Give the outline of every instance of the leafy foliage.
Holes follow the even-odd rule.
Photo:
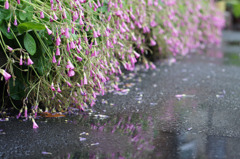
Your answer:
[[[133,70],[137,61],[144,63],[147,68],[155,68],[155,65],[146,58],[150,55],[167,56],[179,56],[184,55],[204,45],[216,43],[220,43],[219,39],[223,22],[217,11],[213,9],[213,4],[208,1],[182,0],[176,1],[159,0],[155,1],[124,0],[116,1],[105,0],[73,1],[62,0],[56,1],[37,1],[21,0],[19,4],[17,0],[0,0],[0,46],[8,60],[6,64],[0,68],[2,75],[5,69],[10,73],[12,78],[7,82],[11,98],[15,100],[23,100],[25,110],[27,102],[32,105],[32,114],[44,111],[37,107],[41,101],[45,104],[46,110],[55,111],[63,111],[70,105],[82,110],[94,105],[96,100],[97,95],[104,95],[107,90],[106,84],[109,80],[112,88],[119,90],[116,75],[122,74],[121,69],[122,65],[126,70]],[[5,79],[9,79],[9,75],[4,73]]]
[[[33,56],[36,52],[36,43],[33,37],[28,33],[26,33],[24,37],[24,45],[29,54]]]

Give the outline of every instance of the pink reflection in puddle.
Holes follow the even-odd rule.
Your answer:
[[[221,59],[224,57],[224,54],[221,48],[209,48],[205,51],[207,56],[216,58]]]

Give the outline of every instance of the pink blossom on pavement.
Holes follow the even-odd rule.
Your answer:
[[[33,129],[35,129],[39,128],[39,127],[33,118],[32,119],[33,125]]]

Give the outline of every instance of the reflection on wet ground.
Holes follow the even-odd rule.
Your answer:
[[[72,109],[74,115],[69,115],[65,118],[40,118],[38,121],[39,129],[35,131],[31,129],[31,122],[21,122],[14,120],[4,122],[0,122],[0,142],[9,144],[0,144],[0,157],[5,158],[62,158],[81,159],[85,158],[98,159],[145,159],[149,158],[158,159],[211,159],[240,158],[240,127],[239,123],[240,107],[240,87],[239,83],[240,75],[239,67],[240,63],[239,56],[239,52],[228,53],[222,50],[231,50],[232,45],[224,44],[223,48],[208,49],[205,53],[188,56],[170,67],[164,63],[158,63],[155,71],[147,71],[140,67],[134,72],[126,74],[119,87],[122,91],[117,93],[113,90],[105,96],[99,98],[96,106],[84,113],[77,112],[76,110]]]

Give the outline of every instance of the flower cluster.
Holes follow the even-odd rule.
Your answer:
[[[162,54],[170,56],[185,55],[190,52],[209,44],[219,44],[220,40],[221,30],[224,25],[223,19],[215,8],[213,2],[209,1],[181,0],[131,0],[127,1],[119,0],[72,0],[68,1],[62,0],[34,0],[30,2],[26,0],[6,0],[4,6],[6,10],[10,10],[14,20],[9,20],[7,26],[9,31],[14,27],[20,26],[25,17],[21,14],[17,15],[20,6],[28,5],[32,7],[33,18],[28,21],[33,22],[40,23],[44,26],[42,30],[32,25],[34,31],[26,30],[34,36],[36,42],[43,51],[37,49],[38,58],[34,57],[35,52],[27,53],[28,48],[13,49],[7,46],[4,49],[9,51],[9,59],[13,58],[19,62],[19,67],[24,68],[23,63],[25,63],[29,72],[31,77],[28,82],[31,89],[25,89],[36,93],[27,93],[25,100],[34,105],[32,108],[33,113],[39,112],[38,104],[41,102],[45,103],[46,110],[64,110],[71,105],[82,110],[95,104],[97,95],[103,95],[107,92],[105,86],[108,81],[113,81],[112,85],[116,88],[117,82],[113,79],[118,75],[122,75],[121,66],[128,70],[133,70],[137,61],[141,61],[145,64],[146,68],[155,68],[154,64],[148,61],[145,54],[157,47],[157,51],[152,51],[151,54]],[[2,69],[1,72],[7,81],[12,76]],[[44,66],[38,63],[44,63]],[[30,23],[23,23],[26,25]]]

